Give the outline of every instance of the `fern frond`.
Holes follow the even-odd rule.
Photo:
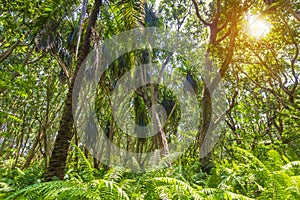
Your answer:
[[[267,166],[263,163],[255,156],[253,154],[246,150],[241,148],[235,147],[236,152],[240,154],[239,155],[245,159],[245,160],[249,160],[251,162],[249,163],[255,164],[256,168],[260,167],[265,170],[265,173],[266,171],[268,175],[271,175],[271,173]]]
[[[151,181],[165,183],[163,184],[167,184],[168,187],[173,188],[177,191],[183,194],[189,193],[195,200],[199,200],[203,199],[198,193],[196,189],[195,189],[187,183],[183,181],[179,180],[175,178],[163,177],[157,177],[159,178],[155,178],[151,179]]]
[[[84,179],[87,180],[93,180],[94,178],[93,173],[94,175],[94,169],[89,161],[86,157],[84,153],[77,145],[73,144],[71,144],[73,148],[75,148],[77,156],[78,156],[79,162],[79,170],[84,173]]]
[[[206,188],[199,191],[199,193],[203,195],[213,199],[217,199],[220,195],[222,195],[224,199],[228,199],[245,200],[254,200],[254,199],[247,197],[243,195],[238,194],[228,191],[215,188]]]
[[[73,200],[82,199],[101,199],[105,198],[116,199],[129,199],[128,195],[118,185],[111,181],[101,179],[99,180],[94,180],[86,183],[82,183],[74,181],[55,181],[36,184],[25,188],[14,193],[5,199],[7,200],[14,199],[22,199],[26,198],[54,200],[55,199],[75,199]]]
[[[0,192],[2,192],[7,193],[13,191],[14,189],[8,185],[8,184],[4,182],[0,182]]]
[[[118,199],[127,199],[129,200],[129,198],[126,192],[116,184],[115,183],[115,182],[102,179],[98,179],[100,180],[94,180],[90,183],[92,184],[96,184],[98,189],[100,190],[105,189],[103,190],[107,190],[109,187],[110,191],[115,192],[117,192],[113,194],[118,194],[116,195],[120,198]]]
[[[113,181],[115,182],[119,182],[123,177],[123,175],[126,171],[124,167],[117,167],[119,166],[111,168],[106,172],[105,176],[104,174],[104,179],[107,180]]]

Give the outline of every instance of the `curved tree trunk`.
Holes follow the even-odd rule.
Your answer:
[[[70,142],[73,136],[73,127],[72,104],[72,95],[75,79],[78,71],[81,65],[88,54],[90,49],[90,42],[92,33],[92,29],[95,25],[101,4],[102,4],[102,0],[96,0],[90,17],[83,44],[80,53],[75,70],[74,74],[66,99],[62,117],[60,123],[60,127],[55,141],[54,148],[51,155],[49,165],[46,171],[45,178],[46,181],[50,181],[54,176],[60,179],[64,178],[65,169]]]
[[[212,79],[214,80],[205,83],[203,88],[202,105],[202,113],[201,126],[198,138],[200,147],[201,148],[204,144],[205,148],[211,149],[210,144],[206,144],[204,140],[205,136],[214,130],[210,126],[216,127],[212,118],[213,114],[212,106],[212,99],[213,93],[226,73],[228,69],[232,59],[234,52],[235,42],[238,32],[237,28],[237,24],[238,16],[233,16],[232,21],[230,38],[229,39],[228,52],[226,57],[219,71],[219,74]],[[200,159],[202,171],[206,172],[210,171],[210,169],[212,162],[212,152],[209,152],[206,156]],[[214,44],[214,40],[211,40],[211,44]],[[212,34],[214,29],[211,30]],[[206,70],[210,68],[208,66]],[[210,63],[209,61],[206,63]],[[209,59],[209,57],[206,58]]]
[[[211,21],[209,22],[203,19],[200,14],[197,2],[193,0],[193,2],[196,12],[198,19],[199,17],[200,22],[209,27],[209,31],[210,35],[208,48],[206,54],[205,68],[204,75],[204,84],[202,92],[202,111],[201,126],[197,135],[196,144],[200,151],[206,149],[205,151],[212,149],[209,143],[209,141],[205,141],[205,137],[212,131],[215,126],[214,122],[212,118],[213,114],[212,103],[212,97],[215,90],[226,73],[228,69],[232,59],[234,53],[235,41],[238,33],[237,24],[239,18],[244,10],[237,8],[233,9],[232,14],[228,21],[230,25],[227,31],[221,35],[221,31],[228,25],[220,24],[221,12],[221,1],[219,0],[217,2],[217,6],[215,15]],[[227,48],[228,50],[227,55],[219,69],[219,74],[215,75],[217,76],[211,77],[214,71],[213,66],[214,68],[211,58],[211,48],[217,45],[228,37],[229,37],[229,42]],[[212,153],[207,151],[205,155],[200,156],[201,167],[203,171],[208,172],[212,161]]]

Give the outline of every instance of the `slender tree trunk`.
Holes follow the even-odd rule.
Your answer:
[[[36,137],[31,149],[30,150],[26,159],[26,161],[22,168],[23,169],[27,168],[30,164],[32,159],[33,159],[34,155],[35,155],[36,149],[39,143],[42,136],[42,127],[41,123],[42,125],[41,121],[39,125],[38,135]]]
[[[18,140],[17,140],[18,142],[16,143],[18,147],[17,153],[16,156],[15,162],[13,166],[14,169],[17,166],[18,162],[21,152],[23,141],[24,140],[25,128],[27,124],[26,123],[26,114],[24,110],[24,114],[22,120],[23,121],[22,124],[21,132],[19,136],[18,135]],[[25,108],[26,104],[25,104],[23,109],[25,110]]]
[[[55,141],[54,148],[51,155],[49,165],[46,171],[45,178],[46,181],[50,181],[54,176],[60,179],[64,178],[65,169],[70,142],[73,136],[73,127],[72,104],[72,95],[75,79],[78,71],[81,65],[88,54],[90,49],[90,42],[92,33],[92,29],[96,22],[99,11],[102,1],[100,0],[95,0],[94,6],[89,21],[84,40],[77,63],[72,81],[65,101],[65,105],[60,123],[60,127]]]
[[[106,155],[107,163],[106,170],[109,170],[110,169],[111,149],[111,144],[113,141],[114,132],[113,127],[113,121],[111,117],[110,123],[108,125],[109,129],[108,133],[107,148]]]

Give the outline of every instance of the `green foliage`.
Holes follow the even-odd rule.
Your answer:
[[[6,170],[7,175],[0,180],[0,194],[8,199],[99,199],[103,198],[118,199],[205,199],[235,199],[239,200],[262,199],[298,199],[300,195],[299,191],[300,187],[300,161],[290,161],[273,149],[267,152],[270,158],[262,161],[248,151],[240,148],[233,148],[235,159],[229,160],[224,160],[213,169],[210,176],[201,172],[200,163],[192,164],[186,163],[184,167],[180,165],[176,164],[171,168],[167,168],[141,174],[133,174],[121,167],[111,168],[104,173],[99,173],[102,169],[99,171],[91,167],[90,162],[79,148],[73,145],[81,158],[77,170],[69,170],[65,180],[40,183],[42,177],[40,173],[40,165],[33,166],[24,172],[18,169],[14,170]],[[14,179],[9,179],[9,177],[14,177]]]
[[[92,180],[95,178],[94,175],[95,170],[92,166],[90,162],[86,157],[84,153],[79,147],[74,144],[72,144],[72,146],[75,150],[74,155],[78,160],[78,163],[75,163],[79,166],[78,167],[70,165],[72,168],[69,169],[67,173],[67,176],[79,178],[84,181],[87,181]]]
[[[210,178],[208,186],[216,187],[222,189],[228,190],[257,199],[299,199],[299,161],[292,161],[294,162],[285,161],[284,156],[280,155],[277,151],[273,150],[268,151],[269,158],[263,161],[258,159],[258,158],[248,151],[240,148],[235,148],[233,149],[235,157],[237,158],[231,161],[224,160],[222,164],[219,164],[217,168],[213,172]]]
[[[120,167],[109,167],[101,163],[96,167],[92,156],[73,143],[70,149],[64,180],[44,182],[44,172],[48,165],[51,153],[60,124],[64,106],[64,100],[69,87],[59,73],[64,66],[69,73],[70,81],[74,78],[74,67],[78,59],[75,54],[75,44],[78,36],[79,16],[82,11],[82,1],[56,0],[9,1],[3,0],[0,4],[0,189],[0,199],[176,199],[300,199],[300,120],[299,55],[300,33],[299,24],[287,9],[300,10],[299,0],[277,1],[266,8],[262,1],[241,1],[229,0],[195,1],[199,10],[199,16],[196,15],[193,1],[183,0],[168,1],[121,0],[103,1],[96,26],[92,29],[91,47],[95,47],[105,39],[129,29],[147,27],[166,27],[172,30],[181,31],[194,41],[198,56],[204,59],[202,63],[191,63],[175,53],[169,58],[170,53],[156,48],[152,51],[143,49],[130,52],[121,56],[109,66],[99,84],[95,106],[99,124],[103,127],[112,127],[113,141],[121,148],[144,153],[154,150],[153,138],[140,139],[127,137],[116,125],[112,116],[110,95],[117,81],[129,70],[135,66],[152,62],[160,65],[166,62],[166,69],[170,71],[178,71],[183,75],[192,74],[199,89],[196,93],[202,106],[203,74],[199,73],[204,65],[212,62],[208,68],[213,68],[219,71],[229,57],[232,18],[237,11],[243,10],[237,21],[238,34],[234,39],[235,43],[233,55],[223,78],[226,96],[231,108],[225,112],[227,122],[218,129],[221,138],[211,153],[215,165],[209,173],[202,172],[198,154],[198,146],[191,146],[185,154],[173,153],[166,156],[156,166],[165,168],[142,173],[143,165],[140,158],[131,158],[134,171],[142,172],[134,175],[130,170]],[[271,25],[270,33],[260,38],[251,38],[247,32],[247,15],[257,14]],[[129,103],[135,122],[143,126],[151,123],[148,106],[143,97],[134,95],[135,100]],[[178,122],[180,118],[180,108],[174,112],[164,129],[167,141],[180,140],[180,135],[189,135],[183,130],[178,134]],[[168,99],[178,103],[174,94],[164,86],[158,89],[158,103],[162,104],[164,100]],[[86,13],[83,13],[82,36],[78,46],[83,42],[89,16],[94,2],[89,0]],[[219,23],[213,30],[218,31],[213,34],[209,33],[209,27],[203,21]],[[217,41],[211,41],[215,33]],[[161,3],[154,8],[155,1]],[[151,93],[148,87],[144,93]],[[219,1],[221,9],[217,9]],[[78,138],[74,138],[76,144]]]
[[[77,180],[63,181],[54,181],[42,183],[35,184],[18,191],[6,198],[7,200],[12,199],[46,199],[101,199],[105,198],[116,199],[129,199],[126,193],[113,182],[102,179],[97,180],[93,180],[89,182],[81,182]]]
[[[0,169],[0,197],[5,197],[9,194],[13,192],[17,191],[22,188],[41,182],[42,179],[43,181],[43,177],[44,169],[43,169],[42,162],[40,163],[36,163],[28,168],[24,170],[22,170],[18,168],[13,169],[2,166],[5,167]]]

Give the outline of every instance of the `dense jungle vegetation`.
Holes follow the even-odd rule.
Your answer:
[[[0,199],[163,199],[172,199],[300,199],[300,11],[300,0],[72,0],[0,0],[0,193]],[[99,74],[91,68],[81,68],[88,65],[97,66],[111,59],[91,90],[88,84]],[[148,41],[135,36],[136,32],[153,34]],[[125,43],[144,43],[140,48],[126,49]],[[125,90],[136,80],[141,80],[141,84],[129,91]],[[78,80],[84,90],[78,95]],[[121,42],[116,36],[127,33]],[[176,50],[182,48],[190,57]],[[126,75],[128,84],[121,82]],[[183,78],[174,81],[175,75]],[[93,111],[88,110],[85,106],[91,106]],[[81,72],[85,78],[78,78]],[[122,48],[127,50],[117,54]]]

